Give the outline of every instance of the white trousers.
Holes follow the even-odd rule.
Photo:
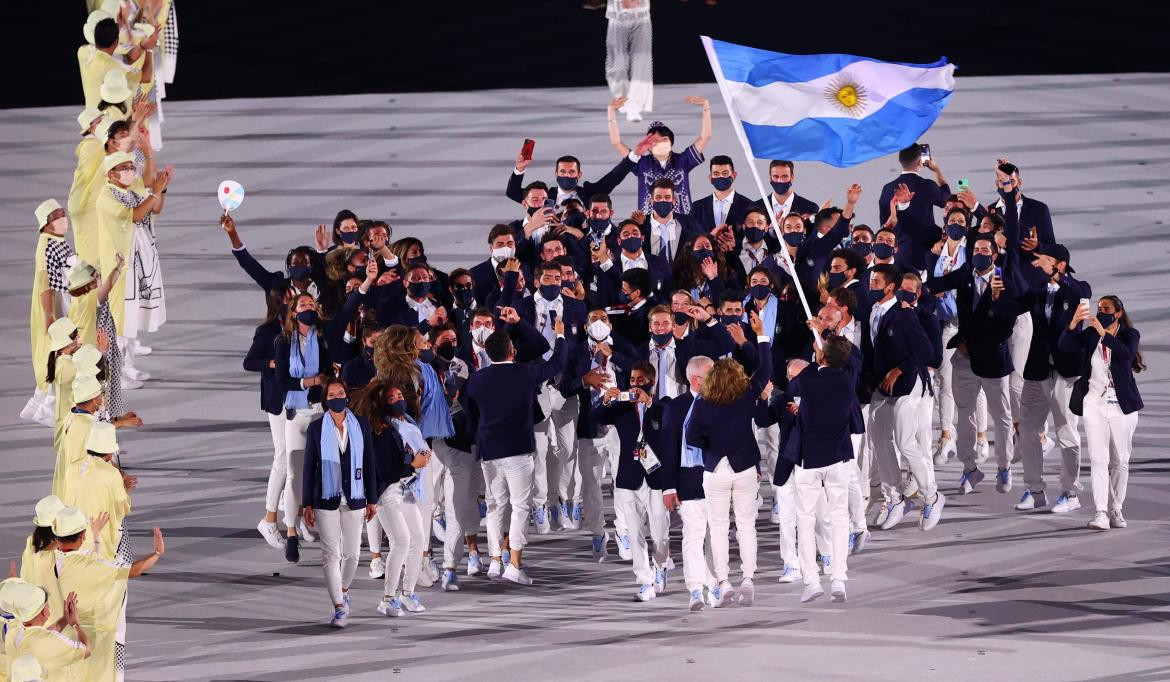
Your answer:
[[[679,512],[682,522],[682,545],[683,575],[688,591],[693,591],[705,587],[712,588],[716,586],[712,568],[712,559],[710,551],[707,503],[705,499],[680,501]]]
[[[478,532],[479,524],[477,497],[472,491],[473,475],[478,468],[472,454],[449,447],[442,439],[436,438],[433,443],[434,459],[441,462],[444,480],[442,487],[446,492],[444,509],[446,524],[443,552],[443,568],[455,569],[462,560],[466,535],[473,535]]]
[[[580,487],[583,510],[582,521],[582,528],[594,536],[601,536],[604,532],[604,524],[602,482],[606,463],[611,454],[619,450],[617,432],[613,427],[607,425],[598,427],[601,435],[597,438],[583,438],[578,440],[578,469],[580,473]]]
[[[488,500],[487,527],[490,552],[492,557],[501,557],[501,535],[506,531],[509,537],[509,547],[513,550],[521,550],[526,546],[528,518],[532,503],[533,487],[534,458],[532,454],[523,454],[481,462],[485,480],[489,493]],[[510,523],[505,529],[504,510],[508,504],[511,508]]]
[[[1013,326],[1013,330],[1009,343],[1009,351],[1014,369],[1009,376],[1011,413],[1013,423],[1019,423],[1021,419],[1020,401],[1024,383],[1023,372],[1029,352],[1031,339],[1033,331],[1033,323],[1030,311],[1017,316]]]
[[[980,389],[985,393],[991,436],[994,440],[994,454],[998,468],[1008,468],[1014,450],[1012,439],[1012,417],[1010,405],[1010,376],[995,378],[978,377],[972,372],[969,359],[961,353],[955,353],[952,358],[953,393],[957,412],[956,447],[959,459],[963,462],[965,470],[975,469],[977,419],[976,418],[977,396]]]
[[[755,523],[757,515],[756,497],[758,493],[759,483],[755,467],[750,467],[739,473],[735,473],[725,457],[718,464],[714,472],[704,472],[704,493],[708,503],[708,517],[711,535],[713,571],[718,582],[728,581],[729,569],[729,543],[730,513],[734,510],[741,568],[743,578],[753,578],[757,565],[757,541]]]
[[[446,485],[447,480],[445,466],[439,457],[432,457],[428,464],[423,471],[425,491],[422,502],[419,507],[427,532],[425,537],[423,551],[429,551],[432,537],[430,531],[432,522],[436,509],[443,510],[449,492]],[[442,439],[433,439],[435,443]]]
[[[652,62],[652,26],[648,16],[645,21],[625,22],[610,19],[607,30],[605,75],[613,97],[625,95],[629,98],[628,106],[639,112],[651,112],[653,101]]]
[[[882,483],[883,496],[888,503],[899,501],[902,495],[902,478],[897,455],[894,450],[895,442],[925,498],[932,500],[937,490],[933,469],[933,461],[929,450],[922,450],[918,435],[922,384],[921,379],[917,379],[908,395],[899,397],[888,397],[874,391],[871,401],[870,438],[872,450]]]
[[[946,324],[942,329],[943,359],[940,367],[935,373],[937,402],[939,414],[940,430],[948,433],[952,439],[956,437],[956,415],[955,402],[953,394],[953,371],[952,358],[958,350],[946,347],[950,339],[958,332],[957,323]],[[986,431],[987,425],[987,414],[986,399],[982,391],[978,392],[976,408],[977,431],[981,433]]]
[[[532,502],[533,507],[556,506],[561,501],[573,504],[581,501],[581,478],[578,468],[578,442],[576,430],[579,413],[579,402],[576,396],[565,400],[554,387],[546,385],[542,388],[541,404],[549,417],[535,426],[535,487]]]
[[[134,369],[135,351],[135,341],[134,337],[117,336],[116,341],[121,357],[121,366],[124,375],[127,369]]]
[[[772,486],[779,510],[780,519],[779,532],[781,557],[784,567],[796,567],[800,566],[797,551],[798,520],[797,515],[796,482],[794,476],[790,476],[783,486]],[[815,528],[817,543],[821,553],[831,555],[832,551],[830,542],[829,519],[827,513],[822,509]]]
[[[854,453],[854,460],[851,464],[849,488],[848,493],[848,508],[850,523],[850,532],[860,532],[866,530],[867,525],[865,517],[866,505],[869,494],[868,480],[863,487],[862,482],[861,455],[865,447],[866,437],[864,433],[851,435]]]
[[[753,423],[757,445],[761,455],[761,470],[767,478],[775,471],[777,458],[779,453],[779,425],[775,424],[766,428],[761,428]]]
[[[352,509],[343,501],[338,510],[315,510],[315,520],[322,548],[322,562],[326,586],[332,604],[336,606],[343,603],[342,592],[349,589],[355,575],[359,560],[364,508]]]
[[[275,513],[279,508],[281,496],[285,488],[288,464],[285,442],[285,417],[283,412],[275,415],[266,413],[270,429],[270,433],[274,449],[274,456],[267,484],[265,506],[266,512]]]
[[[632,551],[632,565],[636,580],[641,584],[653,583],[655,575],[646,540],[647,525],[653,526],[655,517],[665,518],[667,514],[661,498],[661,492],[652,489],[644,482],[638,490],[630,490],[623,488],[615,488],[614,505],[623,507]],[[653,555],[654,564],[660,566],[665,563],[668,548],[655,539]]]
[[[827,467],[812,469],[796,468],[793,473],[796,484],[800,566],[805,585],[819,583],[814,534],[814,528],[818,518],[827,512],[830,521],[832,553],[831,576],[833,580],[847,580],[848,530],[847,496],[850,462],[839,462]]]
[[[917,421],[916,432],[919,444],[919,449],[933,463],[933,432],[932,417],[934,413],[935,396],[929,390],[919,398],[920,403],[917,413]],[[929,370],[928,381],[929,386],[933,389],[933,376],[936,370]],[[905,457],[904,452],[901,457]]]
[[[415,501],[405,501],[400,484],[396,482],[389,485],[379,498],[377,506],[377,518],[381,527],[388,536],[390,548],[385,561],[384,596],[398,596],[400,580],[402,585],[401,593],[413,594],[421,567],[420,557],[430,530],[424,523],[419,506]]]
[[[1085,397],[1083,409],[1083,419],[1086,444],[1090,461],[1091,487],[1096,511],[1121,511],[1126,496],[1128,481],[1128,468],[1132,447],[1132,440],[1138,421],[1138,411],[1124,414],[1116,403],[1108,403],[1097,397]]]
[[[292,418],[285,420],[285,459],[287,463],[284,491],[284,520],[287,527],[291,529],[295,527],[301,504],[301,489],[307,429],[312,420],[321,414],[321,408],[318,403],[310,408],[296,410]]]
[[[1050,414],[1061,455],[1060,483],[1063,491],[1074,493],[1082,488],[1080,481],[1080,436],[1078,430],[1080,418],[1071,411],[1069,404],[1076,378],[1067,379],[1052,371],[1049,378],[1039,381],[1025,380],[1020,397],[1020,429],[1019,446],[1023,467],[1024,481],[1030,491],[1041,492],[1047,490],[1043,475],[1043,448],[1040,438],[1045,431],[1045,424]]]

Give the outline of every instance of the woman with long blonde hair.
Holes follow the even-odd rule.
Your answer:
[[[684,423],[685,439],[682,466],[704,466],[703,487],[708,506],[714,574],[718,581],[722,602],[716,606],[727,606],[735,597],[735,591],[729,582],[729,511],[734,509],[743,579],[738,594],[740,606],[750,606],[754,599],[753,579],[756,566],[757,547],[755,525],[759,484],[757,469],[761,459],[753,428],[753,421],[757,400],[771,376],[772,367],[770,342],[759,315],[752,311],[749,321],[759,343],[759,363],[749,379],[739,362],[731,358],[718,359],[704,379],[698,397]]]

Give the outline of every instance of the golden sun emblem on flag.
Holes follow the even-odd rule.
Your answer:
[[[843,113],[853,117],[860,117],[864,112],[868,100],[866,88],[847,74],[841,74],[828,85],[824,93],[825,99]]]

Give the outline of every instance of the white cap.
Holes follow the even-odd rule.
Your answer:
[[[94,121],[96,119],[103,116],[101,111],[92,107],[87,107],[76,117],[80,128],[79,132],[83,134],[87,132]]]
[[[65,507],[55,515],[52,527],[53,533],[60,538],[74,535],[86,529],[88,525],[88,520],[85,515],[80,509],[73,507]]]
[[[31,655],[25,654],[13,660],[11,664],[10,682],[42,682],[43,669],[36,658]]]
[[[115,104],[122,103],[129,99],[133,94],[129,88],[125,73],[119,69],[113,68],[106,72],[102,83],[99,90],[102,100]]]
[[[0,581],[0,612],[11,615],[13,612],[12,598],[18,590],[20,585],[28,585],[29,583],[18,577],[12,577]]]
[[[37,222],[37,228],[38,230],[46,226],[49,221],[49,217],[53,212],[62,208],[57,200],[50,198],[40,203],[35,210],[35,215]]]
[[[53,520],[58,512],[66,506],[56,495],[49,495],[40,499],[36,504],[34,508],[34,518],[33,522],[35,526],[48,528],[52,526]]]
[[[115,432],[116,430],[113,424],[107,422],[95,421],[92,425],[86,441],[85,447],[87,451],[103,454],[111,454],[117,452],[118,448]]]
[[[96,376],[99,370],[98,365],[102,356],[102,352],[95,346],[91,344],[83,344],[78,350],[73,353],[72,358],[75,368],[78,373]]]
[[[82,260],[78,260],[69,272],[67,286],[70,291],[75,290],[90,283],[99,275],[93,266]]]
[[[69,317],[63,317],[55,320],[49,325],[48,332],[50,340],[50,350],[55,351],[59,350],[69,345],[72,341],[72,336],[78,330],[75,324]]]
[[[103,20],[109,18],[113,18],[111,15],[99,9],[94,11],[89,14],[83,28],[83,35],[87,43],[91,45],[95,45],[94,31],[98,23]]]
[[[47,593],[40,587],[25,582],[24,584],[17,584],[6,589],[5,594],[11,608],[11,612],[20,623],[31,621],[42,612],[47,601]]]
[[[134,157],[127,152],[116,152],[105,157],[103,161],[103,171],[107,173],[117,166],[121,164],[129,162],[134,163]]]
[[[75,404],[83,403],[94,398],[102,393],[102,387],[100,382],[93,376],[85,374],[79,374],[74,380],[72,386],[73,399]]]

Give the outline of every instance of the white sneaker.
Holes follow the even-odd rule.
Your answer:
[[[533,522],[537,533],[542,535],[547,534],[551,531],[551,524],[549,520],[548,510],[542,506],[533,508],[531,513]]]
[[[919,522],[919,528],[923,531],[928,531],[935,527],[941,519],[946,500],[945,496],[939,491],[936,490],[934,501],[928,504],[924,503]]]
[[[1027,511],[1045,507],[1047,504],[1046,494],[1042,491],[1034,492],[1026,489],[1019,502],[1013,508],[1018,511]]]
[[[780,525],[780,514],[779,509],[778,502],[774,500],[772,506],[770,516],[770,522],[775,525]]]
[[[493,557],[490,561],[487,573],[487,578],[491,580],[499,579],[502,574],[502,564],[500,560]]]
[[[1104,531],[1110,529],[1110,521],[1107,514],[1102,511],[1097,511],[1092,520],[1088,523],[1087,527],[1091,529]]]
[[[505,569],[503,575],[503,579],[525,586],[531,586],[533,582],[524,569],[516,567],[509,563]]]
[[[460,589],[458,582],[457,572],[453,569],[444,569],[441,581],[441,587],[443,591],[459,591]]]
[[[717,601],[712,605],[716,608],[725,608],[735,603],[736,596],[735,591],[731,584],[727,581],[722,581],[717,587],[714,594]]]
[[[632,560],[632,551],[629,536],[626,534],[618,534],[616,539],[619,557],[623,560]]]
[[[1127,523],[1120,510],[1116,510],[1108,512],[1109,523],[1112,528],[1127,528]]]
[[[745,578],[741,583],[738,591],[739,605],[743,607],[750,607],[754,601],[754,585],[751,578]]]
[[[388,600],[384,598],[379,604],[377,608],[378,612],[387,617],[403,617],[404,615],[399,598],[393,598]]]
[[[467,569],[466,574],[470,577],[476,576],[483,572],[482,561],[478,552],[469,552],[467,558]]]
[[[894,527],[901,522],[905,515],[906,511],[906,502],[904,498],[896,503],[890,503],[886,505],[886,516],[885,521],[879,526],[883,530],[888,530]]]
[[[41,405],[41,409],[36,412],[32,419],[35,423],[51,428],[55,428],[56,424],[55,401],[47,401]]]
[[[626,120],[629,122],[637,122],[642,121],[642,116],[640,112],[631,109],[626,111]]]
[[[819,582],[809,584],[805,585],[804,589],[801,596],[801,602],[806,603],[810,602],[824,595],[824,591]]]
[[[1048,436],[1046,432],[1041,435],[1041,443],[1042,451],[1045,455],[1052,450],[1056,445],[1056,439]]]
[[[41,411],[41,402],[35,395],[27,401],[19,416],[23,420],[32,421],[37,414],[37,413]]]
[[[303,518],[297,519],[297,533],[302,542],[315,542],[317,538],[316,534],[310,529],[308,527]]]
[[[385,559],[380,556],[373,556],[370,561],[369,570],[369,577],[373,579],[380,579],[385,577]]]
[[[705,607],[705,603],[702,589],[697,589],[690,592],[690,597],[688,606],[688,610],[692,612],[702,611]]]
[[[790,566],[786,566],[783,571],[781,576],[779,578],[778,582],[783,583],[794,583],[802,580],[802,572],[798,567]]]
[[[953,439],[949,436],[945,437],[940,437],[934,456],[934,463],[937,465],[943,465],[947,463],[949,459],[957,454],[956,446]]]
[[[276,523],[268,523],[262,519],[257,525],[257,529],[269,545],[273,548],[283,550],[288,542],[280,533]]]
[[[441,513],[433,515],[431,530],[435,540],[441,543],[445,541],[446,527],[446,522],[445,515]]]
[[[903,490],[903,498],[914,498],[919,492],[919,486],[917,481],[910,472],[907,472],[904,479]]]
[[[430,587],[440,580],[441,576],[441,572],[438,567],[433,558],[429,556],[423,556],[421,559],[421,568],[418,580],[418,584],[424,587]]]
[[[870,525],[873,527],[883,527],[889,515],[889,506],[883,503],[879,506],[879,510],[874,520]]]
[[[406,611],[414,613],[421,613],[426,611],[426,609],[419,600],[417,594],[402,594],[401,605]]]
[[[845,603],[847,596],[845,586],[845,582],[841,580],[831,580],[831,600],[836,603]]]
[[[124,366],[122,369],[123,375],[131,379],[139,381],[146,381],[150,379],[151,374],[133,367],[128,367]]]
[[[757,493],[756,501],[757,505],[757,510],[764,509],[765,501],[761,493]]]
[[[988,459],[990,452],[989,443],[987,439],[980,439],[982,440],[977,440],[975,462],[977,464],[981,464]]]
[[[657,596],[654,585],[651,583],[646,584],[642,584],[636,594],[636,600],[642,602],[646,602],[653,599]]]
[[[138,356],[144,356],[149,355],[154,351],[151,347],[141,344],[137,339],[133,339],[134,350],[133,355]]]
[[[331,626],[337,628],[345,628],[348,623],[348,615],[346,611],[342,609],[336,609],[331,621]]]
[[[1067,513],[1081,509],[1081,503],[1076,495],[1070,495],[1066,492],[1061,494],[1051,508],[1051,512],[1056,513]]]
[[[823,575],[830,575],[831,571],[832,563],[831,555],[821,555],[822,571]]]
[[[144,384],[142,381],[132,379],[125,375],[120,378],[120,385],[123,390],[136,390],[142,388]]]

